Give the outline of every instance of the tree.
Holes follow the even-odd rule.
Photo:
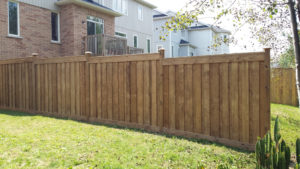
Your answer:
[[[282,53],[279,57],[277,62],[278,62],[279,67],[284,68],[295,68],[295,57],[293,44],[293,40],[291,36],[290,37],[289,35],[288,40],[290,44],[290,46],[285,50],[286,51]]]
[[[247,27],[251,36],[264,46],[270,46],[275,54],[282,52],[282,49],[285,49],[289,47],[288,41],[284,41],[284,35],[293,33],[294,51],[295,56],[296,78],[299,104],[300,102],[300,50],[297,23],[297,15],[300,21],[300,0],[296,0],[298,5],[295,4],[295,0],[189,0],[185,8],[173,18],[167,22],[164,28],[168,30],[183,29],[200,18],[208,13],[213,16],[214,22],[213,26],[219,26],[224,22],[231,23],[234,28],[233,36],[228,40],[216,40],[215,43],[218,44],[225,43],[225,41],[234,42],[238,41],[234,37],[235,33],[241,31],[242,27]]]

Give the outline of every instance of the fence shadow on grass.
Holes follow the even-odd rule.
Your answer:
[[[193,142],[200,144],[207,145],[214,145],[218,147],[225,147],[231,150],[242,153],[245,153],[249,154],[253,152],[245,150],[244,150],[237,148],[210,141],[204,140],[202,139],[188,138],[180,136],[174,136],[169,134],[154,132],[148,131],[141,129],[132,128],[119,126],[115,125],[99,123],[97,122],[93,122],[79,121],[67,118],[57,117],[45,115],[38,114],[34,114],[16,111],[6,110],[0,110],[0,115],[6,115],[11,116],[22,117],[29,116],[27,117],[37,116],[46,117],[55,119],[60,120],[69,120],[92,125],[99,126],[107,127],[115,129],[124,130],[128,130],[133,132],[137,132],[155,135],[158,136],[162,136],[166,138],[172,139],[177,138],[175,139],[185,140]]]

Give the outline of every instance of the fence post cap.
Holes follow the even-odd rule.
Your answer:
[[[40,54],[37,53],[32,53],[32,57],[36,57]]]
[[[88,51],[86,51],[85,54],[86,57],[88,57],[92,56],[92,52]]]
[[[160,48],[159,51],[159,55],[160,53],[161,58],[164,58],[165,54],[165,49],[164,48]]]

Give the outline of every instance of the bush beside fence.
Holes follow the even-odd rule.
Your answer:
[[[103,57],[91,57],[90,55],[74,57],[50,58],[45,59],[33,57],[0,61],[0,109],[18,110],[38,114],[44,114],[59,117],[67,117],[72,119],[118,125],[126,127],[140,128],[145,130],[213,141],[232,146],[250,150],[254,150],[254,145],[258,136],[263,136],[270,128],[270,50],[266,48],[265,52],[179,58],[164,59],[164,50],[156,54],[145,54]]]

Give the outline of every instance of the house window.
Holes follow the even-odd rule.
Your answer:
[[[87,19],[87,34],[90,35],[94,35],[103,34],[104,32],[104,21],[103,19],[91,16],[88,16]]]
[[[128,15],[128,0],[113,0],[113,9],[116,11],[125,15]]]
[[[8,25],[9,35],[15,36],[19,36],[20,35],[19,24],[19,5],[18,3],[9,1],[8,4],[8,21],[9,21]]]
[[[143,10],[142,6],[139,5],[138,8],[138,19],[142,21],[143,21]]]
[[[118,32],[115,32],[115,36],[126,38],[128,36],[124,33]]]
[[[134,47],[137,48],[138,46],[138,38],[135,34],[134,36]]]
[[[151,43],[150,39],[147,39],[147,52],[150,53],[151,51]]]
[[[56,13],[52,12],[51,15],[51,20],[52,36],[52,41],[57,42],[61,41],[60,40],[60,36],[59,21],[59,17],[58,13]]]

